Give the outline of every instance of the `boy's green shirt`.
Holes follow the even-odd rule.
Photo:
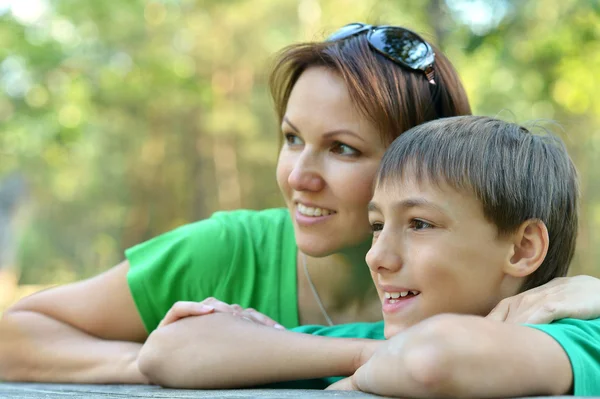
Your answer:
[[[526,324],[529,328],[534,328],[544,332],[556,340],[566,352],[570,360],[574,376],[573,396],[600,396],[600,318],[592,320],[563,319],[549,324],[542,324],[538,325]],[[384,325],[382,321],[377,323],[360,323],[341,325],[331,327],[313,326],[302,326],[292,330],[315,335],[334,337],[384,339],[383,331]],[[333,377],[316,380],[294,382],[287,386],[283,384],[280,386],[309,389],[323,388],[343,377]]]

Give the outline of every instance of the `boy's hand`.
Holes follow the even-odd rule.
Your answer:
[[[279,329],[285,329],[285,328],[267,316],[251,308],[244,309],[237,304],[231,305],[211,297],[201,302],[183,301],[176,302],[167,313],[157,328],[166,326],[186,317],[197,316],[201,316],[216,312],[225,313],[229,313],[259,324],[272,327]]]
[[[369,361],[378,350],[385,345],[387,341],[383,340],[365,340],[361,351],[358,357],[355,362],[355,370],[357,370]]]
[[[352,376],[345,378],[334,383],[327,387],[326,390],[348,391],[353,390],[358,390],[358,388],[354,385],[353,376]]]
[[[600,280],[589,276],[580,276],[557,278],[544,285],[529,290],[512,297],[506,298],[499,303],[486,318],[494,320],[515,323],[545,324],[562,318],[591,319],[600,317]]]

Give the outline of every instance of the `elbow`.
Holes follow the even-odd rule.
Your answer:
[[[177,330],[167,326],[154,331],[148,338],[142,347],[138,356],[138,370],[146,377],[150,383],[167,388],[198,389],[211,389],[210,373],[197,372],[193,370],[204,370],[203,356],[190,358],[189,336],[180,335]],[[199,336],[198,342],[194,342],[193,352],[198,350],[200,354],[204,351],[202,340]]]
[[[30,373],[26,363],[23,351],[18,348],[20,348],[18,340],[20,333],[19,320],[20,320],[18,312],[9,310],[4,312],[0,321],[0,381],[11,382],[21,382],[30,380]]]
[[[170,384],[167,367],[165,365],[169,363],[169,352],[166,346],[169,343],[164,340],[160,331],[154,331],[149,337],[142,347],[138,356],[138,367],[141,373],[153,384],[165,387],[173,387],[172,383]]]

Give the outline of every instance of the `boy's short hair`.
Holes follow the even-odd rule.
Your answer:
[[[482,204],[485,217],[497,226],[499,235],[514,233],[523,222],[532,219],[542,220],[547,227],[549,235],[549,246],[547,255],[541,266],[531,274],[521,287],[522,291],[544,284],[554,278],[566,274],[575,249],[578,221],[578,184],[576,170],[561,139],[552,135],[533,135],[523,126],[487,117],[475,116],[460,116],[431,121],[413,128],[402,134],[393,142],[383,157],[376,181],[377,186],[405,177],[413,177],[420,181],[425,180],[437,185],[444,183],[456,190],[474,195]]]

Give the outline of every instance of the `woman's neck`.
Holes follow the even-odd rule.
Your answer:
[[[353,321],[365,321],[376,320],[380,318],[380,307],[375,288],[371,278],[370,271],[365,261],[365,256],[370,246],[370,241],[347,250],[321,258],[316,258],[306,255],[306,266],[310,277],[326,310],[337,325],[342,317],[344,322]],[[303,254],[299,252],[299,266],[303,266]],[[371,317],[364,317],[369,315],[372,311],[376,313]]]

